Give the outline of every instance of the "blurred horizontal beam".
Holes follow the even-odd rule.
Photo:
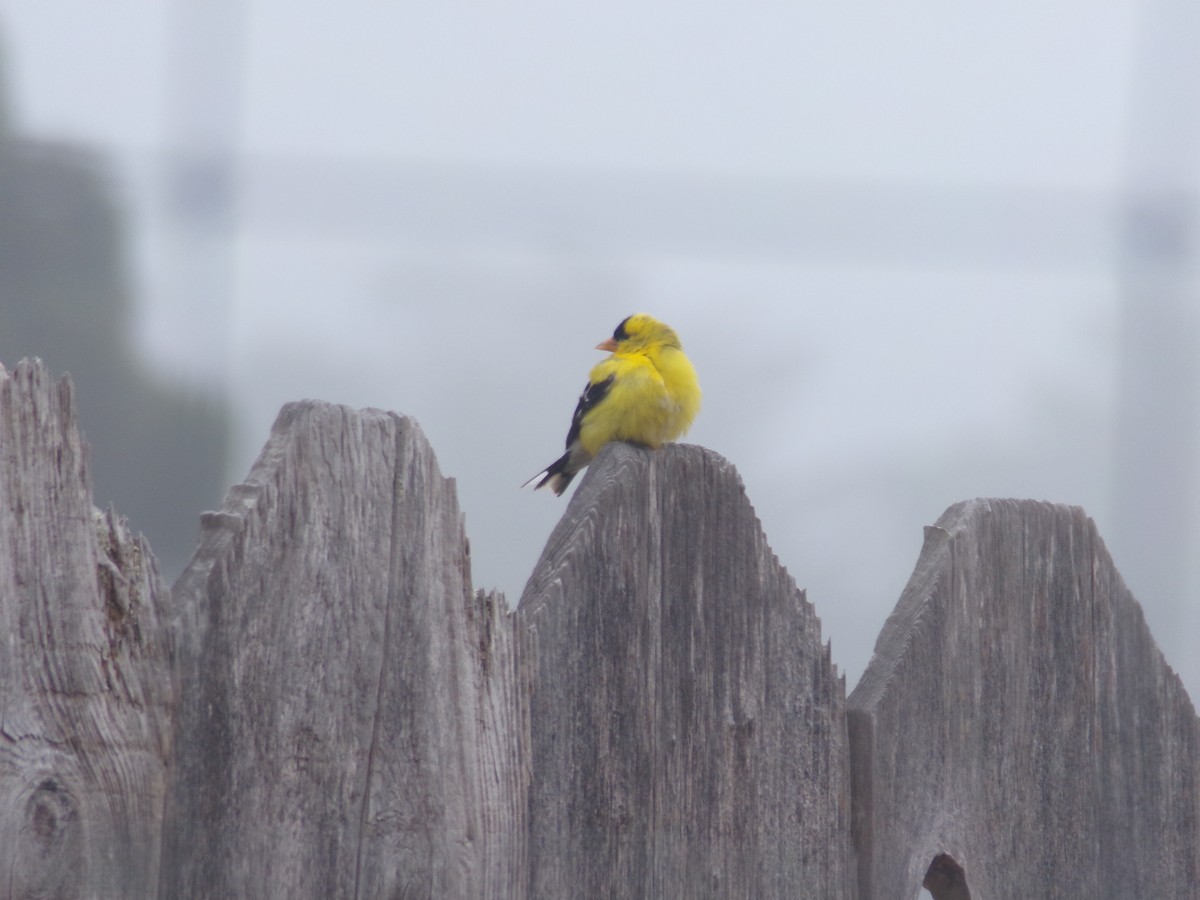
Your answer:
[[[1054,191],[939,187],[934,185],[837,183],[744,177],[509,168],[503,169],[438,166],[377,167],[295,162],[251,165],[245,170],[244,227],[255,230],[362,229],[431,243],[535,246],[585,254],[742,257],[772,260],[887,260],[1059,266],[1090,265],[1114,258],[1118,231],[1116,198]]]
[[[803,261],[1087,269],[1114,264],[1120,257],[1129,198],[1121,193],[1032,187],[960,186],[912,183],[807,181],[798,179],[538,168],[369,163],[341,160],[241,158],[237,163],[237,230],[244,235],[313,237],[324,235],[450,247],[501,247],[590,255],[740,258],[779,262]],[[1200,206],[1194,193],[1177,197],[1183,207]],[[144,173],[163,172],[163,165],[139,167]]]

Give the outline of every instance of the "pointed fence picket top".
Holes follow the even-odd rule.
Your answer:
[[[181,699],[176,722],[176,754],[166,809],[162,897],[178,898],[514,897],[523,895],[523,787],[515,755],[513,665],[504,598],[471,591],[468,548],[452,482],[441,476],[429,444],[414,421],[392,413],[307,402],[286,405],[246,482],[231,489],[221,511],[204,515],[200,546],[173,590],[180,611],[178,665]]]
[[[455,494],[415,421],[395,414],[306,401],[285,406],[253,471],[202,524],[199,548],[171,593],[161,585],[152,553],[116,514],[94,511],[71,385],[28,361],[0,381],[0,896],[77,898],[706,897],[916,898],[922,882],[936,898],[1200,898],[1200,722],[1178,679],[1165,663],[1090,520],[1078,509],[1024,501],[974,501],[953,507],[930,529],[914,575],[879,638],[874,659],[848,701],[811,606],[772,554],[732,464],[702,448],[607,446],[586,473],[512,614],[501,596],[471,591],[469,551]]]
[[[849,700],[855,834],[861,900],[912,900],[923,881],[937,900],[1043,897],[1111,900],[1200,897],[1200,724],[1179,679],[1164,661],[1092,523],[1078,508],[1009,500],[985,500],[954,505],[928,532],[916,570],[878,640],[873,660]]]
[[[112,510],[104,514],[93,508],[86,449],[77,426],[73,386],[68,376],[56,381],[40,361],[22,361],[10,374],[0,365],[0,895],[13,898],[82,897],[111,900],[154,896],[157,890],[161,813],[170,748],[171,676],[164,617],[169,600],[150,550]]]
[[[531,897],[692,898],[850,897],[848,763],[844,714],[844,681],[834,670],[813,609],[771,552],[733,465],[708,449],[676,444],[656,452],[618,443],[605,448],[587,474],[536,567],[516,613],[530,732],[529,857]]]

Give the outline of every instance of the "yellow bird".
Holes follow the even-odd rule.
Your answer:
[[[604,444],[618,439],[655,448],[686,433],[699,409],[701,394],[695,370],[683,351],[677,335],[669,326],[641,312],[623,319],[611,337],[595,347],[612,354],[592,368],[586,387],[579,399],[566,440],[566,453],[523,485],[535,484],[535,490],[547,485],[560,496],[576,474],[589,464]]]

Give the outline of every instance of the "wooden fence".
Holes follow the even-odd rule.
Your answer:
[[[149,548],[116,513],[94,511],[70,383],[27,361],[0,378],[0,898],[171,898],[916,898],[923,882],[937,898],[1200,898],[1200,725],[1185,691],[1160,654],[1091,522],[1079,509],[1006,499],[957,504],[930,528],[913,576],[879,638],[871,665],[848,699],[811,605],[771,552],[733,465],[708,450],[679,444],[655,453],[620,444],[606,449],[588,472],[549,541],[515,612],[500,595],[472,591],[469,550],[454,492],[415,421],[393,413],[306,402],[286,405],[247,480],[231,489],[220,511],[204,514],[196,554],[172,590],[163,585]]]

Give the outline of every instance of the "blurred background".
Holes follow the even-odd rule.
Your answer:
[[[503,589],[513,606],[566,500],[517,488],[557,456],[597,344],[629,313],[644,309],[675,326],[700,374],[706,402],[689,440],[721,452],[738,467],[773,548],[814,604],[852,688],[918,556],[923,532],[952,502],[979,496],[1027,497],[1082,505],[1092,515],[1166,654],[1196,698],[1200,683],[1200,361],[1200,5],[1190,0],[1054,0],[986,6],[937,1],[711,7],[669,3],[545,4],[284,3],[278,0],[0,0],[0,360],[8,367],[30,354],[75,377],[100,505],[111,502],[148,536],[170,581],[184,566],[198,534],[198,515],[247,473],[282,403],[307,397],[401,411],[420,421],[465,509],[477,586]]]

